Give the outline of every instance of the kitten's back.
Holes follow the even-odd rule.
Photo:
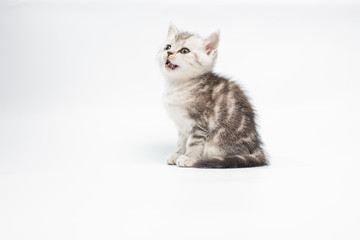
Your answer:
[[[196,163],[194,167],[222,168],[245,167],[250,167],[267,165],[267,161],[262,148],[262,143],[256,128],[254,111],[247,97],[240,87],[235,83],[225,78],[211,72],[203,75],[194,81],[198,87],[192,90],[191,94],[194,98],[191,106],[188,107],[189,115],[203,131],[206,138],[204,145],[203,158]]]

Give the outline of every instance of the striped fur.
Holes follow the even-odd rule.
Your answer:
[[[215,63],[217,54],[217,46],[219,37],[213,34],[208,38],[204,39],[196,35],[185,32],[179,32],[174,26],[170,26],[167,44],[171,44],[173,53],[168,55],[169,49],[159,51],[159,58],[166,80],[166,91],[164,97],[164,104],[170,116],[177,126],[179,134],[178,150],[166,160],[171,164],[175,164],[182,167],[221,168],[253,167],[267,165],[268,163],[262,148],[262,143],[256,128],[254,111],[244,92],[236,83],[226,78],[213,73],[212,69]],[[174,69],[165,68],[164,63],[168,60],[179,66]],[[182,55],[178,50],[185,47],[191,51]]]

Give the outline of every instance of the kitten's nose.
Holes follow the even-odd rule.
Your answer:
[[[174,53],[169,51],[167,52],[168,56],[169,56],[173,54]]]

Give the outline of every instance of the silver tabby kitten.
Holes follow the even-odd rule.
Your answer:
[[[170,23],[166,45],[159,53],[159,61],[166,80],[166,91],[164,97],[164,104],[170,116],[177,126],[179,135],[177,151],[167,159],[168,164],[186,167],[227,168],[260,166],[268,164],[262,148],[262,144],[256,129],[253,110],[246,96],[237,84],[212,72],[217,56],[217,48],[219,41],[219,33],[214,33],[205,39],[197,35],[186,32],[179,32],[175,26]]]

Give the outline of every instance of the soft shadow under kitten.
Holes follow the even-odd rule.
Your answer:
[[[166,90],[164,96],[164,104],[168,113],[178,128],[178,150],[167,159],[167,164],[184,167],[225,168],[250,167],[267,165],[268,163],[262,148],[262,143],[256,130],[255,117],[252,107],[243,91],[236,83],[229,80],[212,72],[217,56],[217,49],[219,41],[219,33],[214,33],[205,39],[197,35],[186,32],[180,32],[174,25],[170,24],[166,43],[164,48],[159,51],[159,60],[161,68],[166,80]]]

